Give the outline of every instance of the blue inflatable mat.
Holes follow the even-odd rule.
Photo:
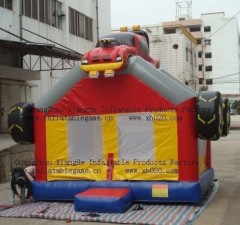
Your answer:
[[[130,189],[126,188],[90,188],[86,190],[75,195],[74,199],[74,203],[75,211],[90,212],[98,212],[117,213],[121,213],[123,212],[132,205],[132,194]]]

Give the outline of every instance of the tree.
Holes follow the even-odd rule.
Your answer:
[[[236,111],[237,114],[240,114],[240,100],[235,100],[232,105],[231,108]]]
[[[204,85],[201,87],[200,88],[200,92],[203,91],[207,91],[208,90],[208,86]]]

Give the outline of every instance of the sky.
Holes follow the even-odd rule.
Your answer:
[[[174,21],[176,14],[176,0],[111,0],[111,25],[112,29],[121,27],[122,26],[143,25],[147,25],[156,24],[167,21]],[[192,19],[200,19],[202,13],[224,12],[226,17],[233,17],[236,13],[239,23],[240,21],[240,13],[238,13],[240,11],[240,0],[192,0]]]

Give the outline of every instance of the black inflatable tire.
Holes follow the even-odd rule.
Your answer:
[[[17,103],[11,107],[11,108],[8,115],[8,125],[11,136],[15,142],[22,144],[27,143],[34,143],[34,134],[33,115],[34,105],[31,103],[19,102],[21,103]]]
[[[224,136],[223,137],[228,135],[230,128],[231,119],[229,118],[231,118],[230,113],[230,102],[228,98],[224,98],[226,99],[223,99],[223,122],[222,135],[220,136]]]
[[[201,93],[200,91],[197,101],[197,109],[196,116],[197,126],[196,124],[198,136],[200,139],[209,140],[217,140],[221,137],[222,131],[222,102],[221,93],[216,91],[202,91]]]

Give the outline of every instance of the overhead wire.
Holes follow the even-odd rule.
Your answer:
[[[219,28],[208,37],[205,39],[208,39],[214,35],[218,32],[226,25],[236,17],[240,12],[240,10],[233,16],[225,23]]]
[[[211,78],[215,80],[217,79],[226,78],[224,77],[229,77],[237,75],[239,75],[240,73],[239,72],[231,74],[218,77],[214,78]]]

